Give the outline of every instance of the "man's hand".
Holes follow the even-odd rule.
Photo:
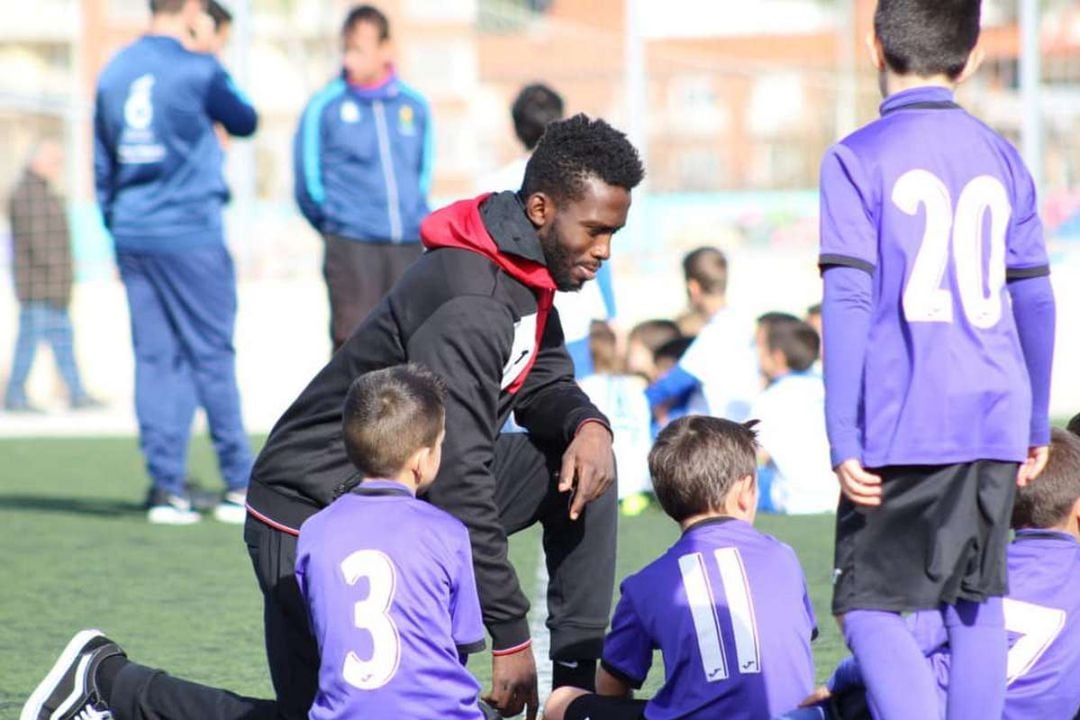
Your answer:
[[[1049,446],[1029,447],[1027,459],[1020,465],[1017,475],[1017,483],[1018,487],[1024,487],[1031,481],[1038,477],[1046,466],[1049,455]]]
[[[527,708],[526,720],[535,720],[539,706],[538,697],[537,672],[531,646],[512,654],[492,656],[492,690],[481,698],[491,705],[505,717],[517,716],[523,708]]]
[[[564,453],[559,479],[558,490],[562,492],[574,491],[569,512],[571,520],[577,520],[586,504],[596,499],[609,489],[615,479],[615,469],[611,431],[599,422],[589,422],[582,425]]]
[[[857,505],[869,507],[875,507],[880,505],[882,501],[882,482],[881,477],[865,470],[859,460],[852,458],[843,462],[834,469],[844,495],[852,502]]]
[[[831,697],[831,693],[828,688],[824,686],[819,686],[812,693],[799,703],[798,707],[803,708],[810,707],[824,701],[829,699]]]

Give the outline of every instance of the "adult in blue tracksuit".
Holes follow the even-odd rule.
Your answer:
[[[325,239],[324,271],[331,311],[331,337],[336,351],[421,252],[418,227],[429,211],[427,200],[431,178],[433,132],[429,107],[422,95],[399,80],[391,62],[390,29],[386,16],[374,6],[360,5],[349,12],[342,27],[343,63],[342,74],[317,93],[309,102],[302,115],[294,144],[295,197],[303,215]]]
[[[99,76],[95,112],[95,181],[104,221],[114,240],[120,273],[128,295],[135,360],[135,399],[141,446],[153,485],[149,517],[152,522],[184,524],[198,520],[183,492],[191,400],[182,396],[193,388],[208,417],[211,435],[227,490],[216,515],[223,520],[242,520],[244,494],[252,462],[249,441],[242,424],[232,339],[237,305],[234,266],[223,240],[222,208],[228,197],[222,173],[222,149],[213,129],[216,122],[232,135],[249,136],[256,130],[257,114],[213,56],[188,51],[184,46],[204,11],[203,0],[151,0],[151,31],[116,55]]]

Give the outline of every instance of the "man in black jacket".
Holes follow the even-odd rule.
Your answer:
[[[443,377],[447,387],[446,428],[442,468],[426,499],[461,519],[468,528],[484,622],[493,640],[492,688],[484,698],[504,715],[537,714],[537,680],[526,615],[529,605],[507,556],[507,536],[540,521],[549,576],[548,602],[554,684],[591,687],[608,619],[613,589],[617,516],[612,436],[606,419],[575,384],[557,312],[551,307],[555,290],[579,290],[609,257],[612,236],[625,224],[633,189],[644,176],[639,156],[625,136],[604,122],[580,115],[551,125],[529,162],[522,189],[459,202],[430,215],[420,232],[427,250],[304,390],[276,424],[256,462],[248,492],[245,537],[264,598],[266,646],[277,702],[257,701],[189,683],[122,660],[99,661],[99,657],[122,658],[119,648],[103,639],[93,641],[104,646],[73,652],[70,665],[90,668],[81,682],[98,707],[110,707],[118,718],[306,718],[318,685],[319,656],[294,573],[297,535],[302,522],[359,481],[343,447],[342,400],[353,380],[366,372],[408,362],[423,364]],[[528,433],[500,434],[511,412]]]
[[[265,597],[268,656],[279,701],[295,700],[296,713],[306,712],[317,683],[318,656],[292,572],[297,528],[355,480],[340,437],[342,400],[352,379],[368,371],[405,362],[420,362],[441,375],[449,387],[443,467],[427,499],[462,520],[469,529],[484,620],[493,641],[493,685],[488,701],[508,715],[535,705],[537,690],[526,615],[529,605],[507,556],[507,535],[541,521],[550,578],[548,597],[555,684],[591,684],[609,614],[614,575],[616,514],[611,436],[606,419],[575,384],[557,313],[552,307],[553,292],[579,290],[609,257],[612,235],[626,223],[631,191],[644,176],[640,160],[626,137],[602,121],[579,116],[551,125],[528,165],[522,190],[462,201],[430,215],[420,231],[427,250],[279,420],[256,462],[249,490],[246,538]],[[499,434],[511,412],[529,434]]]

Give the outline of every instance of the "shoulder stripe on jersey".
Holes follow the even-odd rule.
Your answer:
[[[874,274],[876,267],[867,261],[849,256],[837,254],[823,254],[819,256],[819,268],[823,274],[829,268],[835,266],[844,266],[862,270],[872,275]]]
[[[1006,273],[1006,277],[1007,281],[1024,279],[1047,276],[1050,274],[1050,267],[1047,265],[1041,265],[1039,266],[1020,268],[1007,268]]]
[[[456,646],[457,652],[462,655],[468,655],[477,653],[482,651],[486,648],[486,643],[484,639],[480,639],[480,640],[470,643],[459,645]]]
[[[398,85],[402,94],[420,104],[424,109],[424,134],[419,183],[422,195],[426,198],[430,191],[432,177],[434,154],[434,131],[431,112],[427,100],[419,91],[398,79]]]
[[[305,184],[312,201],[320,205],[325,201],[325,190],[321,173],[321,115],[326,106],[345,92],[347,84],[339,77],[333,81],[313,97],[304,113],[301,127],[303,151],[302,156]]]
[[[635,689],[640,689],[644,681],[632,677],[623,671],[613,666],[606,659],[601,659],[600,662],[601,667],[610,674]]]

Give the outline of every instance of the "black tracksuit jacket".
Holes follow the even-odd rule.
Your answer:
[[[420,232],[428,251],[415,263],[278,420],[255,464],[248,492],[248,509],[255,518],[286,532],[296,533],[304,520],[332,501],[358,474],[344,452],[341,407],[352,380],[369,371],[407,362],[420,363],[441,376],[447,385],[446,437],[438,480],[445,509],[463,521],[470,531],[475,571],[485,621],[497,650],[519,643],[529,605],[507,557],[507,540],[498,518],[491,469],[495,440],[511,413],[532,434],[567,444],[585,421],[608,422],[576,384],[557,312],[552,306],[554,287],[537,235],[515,193],[507,192],[457,203],[430,215]]]

